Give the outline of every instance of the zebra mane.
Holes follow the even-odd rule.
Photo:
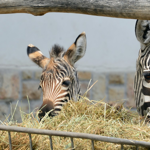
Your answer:
[[[54,58],[55,59],[59,57],[59,58],[63,56],[64,52],[65,52],[63,47],[60,47],[59,45],[54,45],[52,48],[51,52],[50,50],[50,58]]]

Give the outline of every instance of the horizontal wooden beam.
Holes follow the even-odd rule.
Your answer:
[[[150,20],[150,0],[0,0],[0,14],[21,13],[27,13],[32,14],[36,16],[41,15],[43,15],[49,12],[58,12],[75,13],[91,15],[102,16],[113,17],[120,18],[141,19],[146,20],[144,19]]]

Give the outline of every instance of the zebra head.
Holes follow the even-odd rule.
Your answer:
[[[140,115],[144,116],[145,115],[150,111],[150,21],[148,20],[137,20],[135,28],[135,33],[138,41],[139,41],[141,45],[141,49],[140,49],[138,58],[136,64],[136,74],[134,82],[135,97],[137,109]]]
[[[40,108],[39,116],[40,120],[41,118],[46,115],[44,114],[50,111],[49,116],[54,116],[58,114],[61,110],[63,105],[71,99],[75,100],[75,102],[78,98],[78,94],[80,94],[80,89],[77,74],[77,72],[74,66],[74,65],[78,60],[84,56],[86,49],[86,36],[84,32],[78,36],[73,44],[69,47],[67,51],[66,51],[61,47],[57,45],[53,46],[51,51],[50,52],[50,59],[44,56],[38,48],[32,45],[28,45],[27,49],[27,53],[30,59],[43,69],[43,70],[40,83],[39,88],[41,88],[43,92],[43,103],[41,107]]]

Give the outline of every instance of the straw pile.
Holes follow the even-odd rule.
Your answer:
[[[149,128],[144,119],[141,121],[137,113],[131,111],[126,109],[122,106],[111,106],[101,101],[100,102],[90,101],[84,97],[83,99],[77,102],[73,102],[71,101],[66,104],[59,115],[53,118],[49,118],[47,117],[43,118],[43,122],[39,122],[37,115],[34,118],[33,112],[29,114],[22,113],[22,123],[9,122],[5,122],[5,124],[10,125],[15,125],[32,128],[43,129],[55,130],[75,132],[88,133],[101,135],[106,136],[122,138],[150,142],[150,132]],[[13,150],[24,150],[29,149],[29,138],[27,134],[21,133],[11,133],[13,148]],[[32,135],[33,149],[38,150],[50,150],[49,140],[48,136],[36,135]],[[57,137],[53,137],[53,142],[54,150],[63,150],[70,149],[71,145],[70,138]],[[109,143],[103,142],[95,142],[95,150],[114,150],[120,149],[120,145],[116,144]],[[91,141],[82,139],[74,139],[75,150],[91,150]],[[9,150],[8,141],[8,133],[4,131],[0,131],[0,149]],[[129,150],[133,150],[136,148],[132,146],[125,146],[125,149]],[[145,149],[140,147],[139,149]]]

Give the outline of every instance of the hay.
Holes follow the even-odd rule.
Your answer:
[[[140,119],[137,113],[131,111],[126,109],[122,106],[111,106],[101,101],[98,102],[94,101],[90,101],[84,97],[81,101],[75,102],[71,101],[66,104],[59,115],[53,118],[44,117],[41,123],[40,121],[39,123],[37,115],[34,117],[33,112],[29,114],[21,113],[22,119],[22,123],[16,123],[12,121],[10,122],[4,122],[4,124],[9,125],[15,125],[25,127],[41,129],[57,130],[64,131],[76,132],[96,134],[105,136],[121,138],[136,140],[150,142],[150,132],[149,128],[144,119],[140,120]],[[13,148],[13,150],[24,150],[29,149],[29,139],[28,134],[22,133],[11,133]],[[32,135],[33,149],[40,150],[50,150],[49,140],[49,136],[36,135]],[[57,137],[53,137],[53,142],[54,150],[70,149],[71,145],[70,138]],[[91,150],[91,141],[83,139],[74,139],[75,150]],[[103,142],[95,142],[95,150],[105,150],[120,149],[120,144],[115,144]],[[8,137],[8,133],[4,131],[0,131],[0,149],[9,150]],[[133,150],[136,148],[134,146],[130,146],[126,145],[124,149]],[[141,147],[138,149],[146,149]]]

